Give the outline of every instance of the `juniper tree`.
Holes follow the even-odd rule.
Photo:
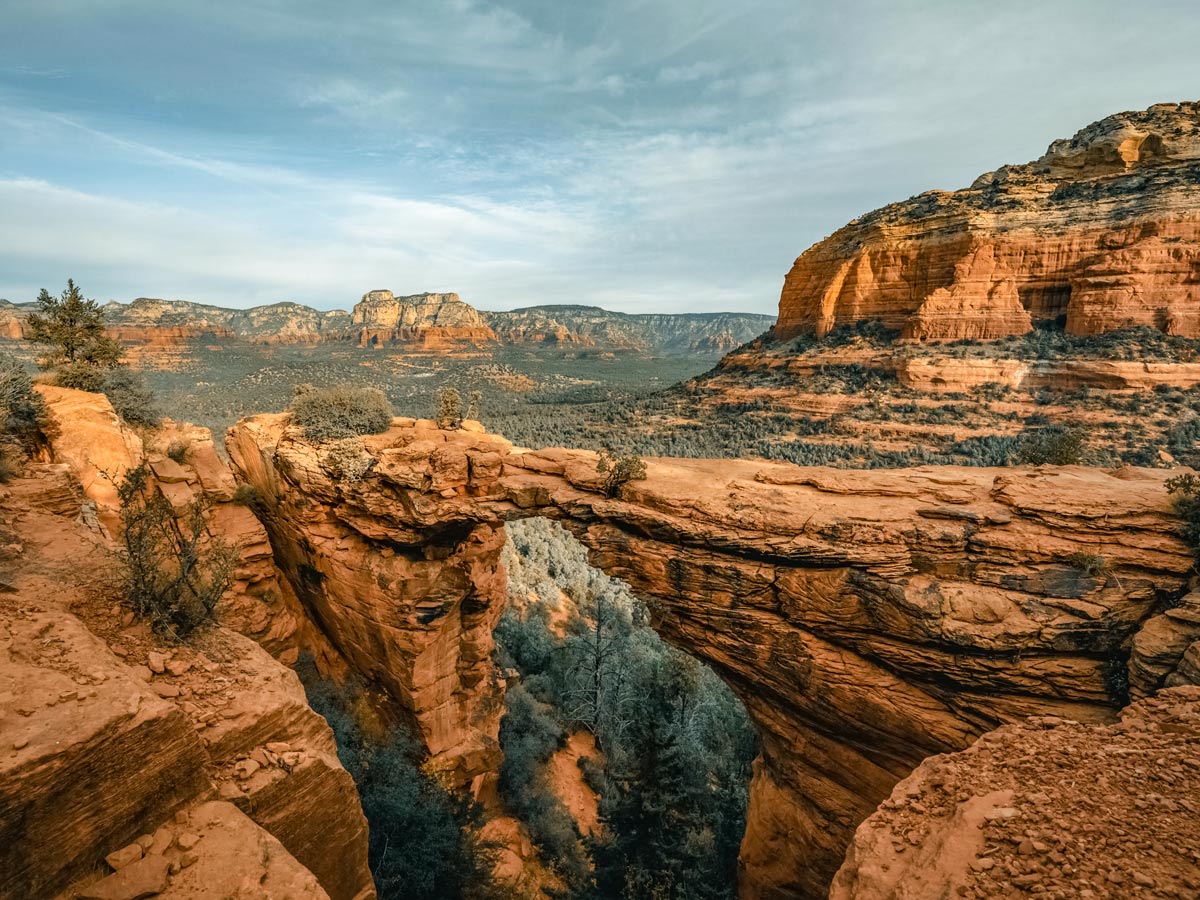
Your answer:
[[[51,369],[66,365],[71,366],[82,363],[98,367],[112,367],[120,362],[122,351],[120,345],[105,333],[104,311],[94,300],[86,299],[73,279],[69,279],[66,289],[56,299],[43,287],[37,298],[38,309],[28,317],[29,340],[50,345],[51,349],[41,362],[43,369]]]

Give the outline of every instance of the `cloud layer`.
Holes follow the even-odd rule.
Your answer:
[[[616,0],[588,5],[535,0],[501,5],[468,0],[433,3],[248,0],[239,4],[144,0],[9,0],[0,20],[0,296],[21,301],[72,276],[99,299],[161,296],[240,306],[289,299],[324,307],[346,307],[367,289],[455,291],[485,309],[554,302],[592,303],[629,311],[774,310],[783,276],[795,255],[858,213],[930,188],[959,188],[983,171],[1037,156],[1049,142],[1113,111],[1186,98],[1200,80],[1200,21],[1187,2],[962,2],[718,3],[711,0]]]

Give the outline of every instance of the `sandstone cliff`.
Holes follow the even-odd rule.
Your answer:
[[[1119,900],[1135,896],[1194,897],[1200,892],[1200,833],[1197,800],[1200,784],[1200,687],[1174,688],[1124,709],[1117,724],[1085,725],[1054,717],[1038,717],[990,732],[964,752],[928,759],[894,789],[889,799],[859,827],[830,894],[831,900],[922,900],[937,897],[990,898],[1014,895],[1013,891]]]
[[[1131,644],[1185,595],[1192,561],[1163,486],[1165,473],[1143,470],[937,468],[855,473],[743,461],[649,460],[646,479],[626,486],[617,500],[602,496],[593,453],[563,450],[520,451],[477,431],[441,432],[426,420],[398,419],[389,432],[363,439],[371,464],[360,481],[340,481],[330,447],[310,444],[279,415],[246,419],[232,430],[227,443],[236,471],[264,497],[264,520],[279,558],[303,603],[341,653],[413,717],[438,760],[462,782],[483,783],[493,763],[498,688],[491,674],[491,628],[504,601],[499,530],[507,519],[538,514],[560,518],[590,548],[593,562],[655,603],[660,632],[713,666],[742,697],[762,737],[742,858],[744,898],[823,897],[855,828],[924,757],[964,748],[983,732],[1031,714],[1055,714],[1087,722],[1111,722],[1125,694]],[[1190,679],[1200,624],[1178,617],[1136,651],[1143,690]]]
[[[1083,336],[1140,324],[1187,337],[1200,337],[1200,194],[1200,103],[1186,102],[1113,115],[1082,130],[1069,140],[1055,141],[1041,158],[1025,165],[1004,166],[956,192],[931,191],[861,216],[800,255],[785,280],[774,335],[782,340],[807,331],[822,336],[837,326],[874,318],[914,339],[993,339],[1027,332],[1035,322],[1064,319],[1067,332]]]
[[[30,463],[24,476],[0,489],[0,743],[0,896],[28,898],[79,897],[113,900],[119,897],[218,898],[249,889],[288,896],[362,900],[375,896],[366,859],[366,827],[353,782],[338,760],[328,725],[308,707],[300,682],[283,662],[293,662],[306,624],[296,617],[299,606],[274,566],[265,531],[248,509],[233,502],[234,481],[217,456],[206,431],[168,423],[149,441],[122,426],[103,396],[56,388],[42,388],[59,429],[50,442],[53,463]],[[148,461],[156,489],[179,511],[200,495],[215,501],[208,514],[208,528],[240,551],[234,585],[217,606],[220,626],[204,630],[186,645],[168,644],[120,606],[112,556],[116,514],[112,481],[143,460]]]
[[[377,347],[399,342],[412,343],[431,348],[461,343],[484,344],[495,340],[495,335],[477,310],[460,300],[457,294],[428,293],[410,296],[397,297],[387,290],[369,291],[354,308],[352,322],[358,330],[358,342],[360,347]]]

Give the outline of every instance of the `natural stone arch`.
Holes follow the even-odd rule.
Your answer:
[[[664,637],[715,668],[743,700],[762,738],[743,853],[743,898],[823,897],[855,827],[922,758],[964,746],[997,724],[1034,713],[1062,713],[1086,721],[1107,720],[1117,707],[1112,674],[1125,639],[1183,590],[1193,559],[1181,542],[1160,472],[1145,470],[931,468],[854,472],[737,460],[647,460],[647,476],[611,500],[600,493],[594,453],[569,450],[515,451],[504,439],[472,431],[440,431],[429,421],[397,419],[391,431],[363,440],[376,463],[357,483],[336,482],[323,465],[323,452],[287,427],[285,416],[258,416],[232,428],[227,445],[237,473],[255,487],[279,565],[293,582],[315,624],[346,663],[383,688],[415,717],[435,757],[463,783],[484,781],[496,767],[500,691],[490,667],[491,632],[506,599],[499,553],[504,521],[534,514],[559,519],[589,548],[592,563],[656,602],[656,627]],[[1103,557],[1105,574],[1089,575],[1073,561],[1080,553]]]

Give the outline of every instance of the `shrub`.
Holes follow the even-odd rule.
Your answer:
[[[166,455],[173,461],[179,464],[183,464],[186,460],[190,451],[190,444],[181,440],[177,439],[171,441],[166,450]]]
[[[324,466],[336,480],[353,483],[359,481],[377,462],[367,451],[362,441],[357,438],[348,438],[332,443],[327,449],[322,460]]]
[[[622,486],[632,481],[646,478],[646,468],[644,462],[637,455],[629,455],[618,457],[613,456],[606,448],[601,452],[596,471],[606,475],[602,487],[603,493],[610,498],[616,497],[619,493]]]
[[[504,888],[490,876],[496,861],[494,847],[481,837],[481,808],[466,794],[452,792],[420,764],[420,746],[403,724],[380,728],[362,685],[350,678],[341,686],[318,675],[310,655],[298,660],[297,669],[312,708],[326,719],[336,739],[338,756],[355,781],[367,823],[369,862],[380,900],[500,900],[506,896]]]
[[[104,369],[92,363],[84,361],[63,363],[54,369],[53,382],[57,386],[95,393],[102,391],[106,377],[106,373]]]
[[[50,425],[49,415],[43,398],[33,390],[32,379],[21,364],[11,357],[0,355],[0,435],[28,449],[37,444],[42,434]]]
[[[239,483],[236,488],[232,499],[235,504],[250,507],[255,507],[259,502],[259,497],[256,490],[252,485],[245,483]]]
[[[1111,565],[1105,557],[1083,551],[1077,551],[1068,558],[1071,563],[1088,577],[1102,577],[1106,578],[1112,574],[1113,570]]]
[[[1200,477],[1192,474],[1185,474],[1168,479],[1165,484],[1168,493],[1172,496],[1176,510],[1183,520],[1184,524],[1180,534],[1200,559]]]
[[[20,474],[21,470],[18,463],[6,449],[0,447],[0,483],[6,483]]]
[[[237,553],[222,541],[208,535],[205,522],[206,501],[194,500],[183,516],[177,518],[171,504],[150,483],[150,468],[144,462],[127,473],[117,487],[120,502],[122,555],[125,566],[126,596],[136,613],[149,619],[156,631],[176,639],[184,639],[202,624],[212,619],[216,603],[232,583]]]
[[[313,388],[303,384],[296,392],[290,408],[294,422],[303,428],[306,436],[316,440],[340,439],[384,432],[390,427],[393,414],[391,407],[382,391],[375,388],[343,385],[329,388]]]
[[[1083,434],[1075,429],[1059,426],[1024,431],[1018,443],[1015,454],[1016,464],[1040,465],[1044,464],[1057,465],[1075,465],[1083,463],[1085,443]]]
[[[461,400],[461,396],[455,388],[449,387],[442,389],[439,393],[439,407],[436,421],[440,429],[456,429],[460,427],[463,419]]]
[[[161,418],[153,393],[146,385],[140,374],[124,367],[118,367],[106,371],[102,383],[102,389],[119,416],[128,423],[150,427],[156,426]]]

